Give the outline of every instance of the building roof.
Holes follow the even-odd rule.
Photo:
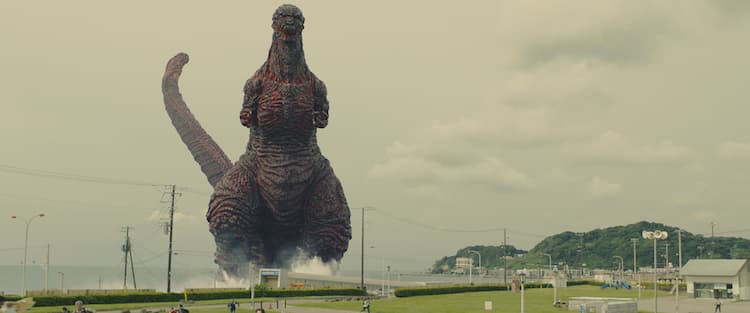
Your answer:
[[[744,267],[748,260],[730,259],[692,259],[681,269],[680,274],[684,276],[735,276]]]

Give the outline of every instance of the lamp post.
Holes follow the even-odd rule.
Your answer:
[[[365,231],[365,211],[368,210],[372,210],[375,208],[371,207],[362,207],[361,210],[362,215],[361,222],[361,278],[360,287],[362,291],[366,290],[366,289],[364,281],[364,264],[365,252],[364,247],[365,237],[364,239]]]
[[[381,283],[381,295],[385,295],[385,273],[386,269],[385,266],[384,257],[385,256],[381,255],[381,268],[382,272]],[[373,246],[370,246],[370,249],[374,249],[377,247]]]
[[[654,246],[653,245],[654,259],[653,269],[654,291],[654,303],[655,307],[654,312],[658,313],[658,306],[657,273],[657,240],[662,239],[667,239],[669,234],[665,231],[655,230],[657,231],[645,231],[645,229],[642,233],[642,237],[645,239],[649,239],[653,240]]]
[[[481,256],[480,252],[473,250],[468,250],[468,253],[474,253],[478,255],[479,263],[479,269],[481,270],[482,267],[481,262]],[[470,266],[470,285],[472,282],[472,275],[473,261],[473,257],[469,256],[472,260]]]
[[[40,217],[44,217],[45,215],[44,213],[40,213],[32,216],[24,221],[26,225],[25,232],[25,238],[24,255],[22,267],[22,295],[26,295],[26,269],[28,249],[28,245],[29,227],[31,223],[35,218]],[[12,219],[20,219],[16,216],[11,216]]]
[[[59,272],[57,273],[61,275],[61,282],[60,284],[61,288],[61,292],[64,292],[64,274],[63,272]]]
[[[386,297],[390,297],[391,285],[390,279],[391,275],[391,267],[389,264],[387,267],[387,290]]]
[[[623,278],[623,266],[624,268],[623,258],[620,256],[613,256],[613,258],[616,258],[620,260],[619,272],[620,276],[619,274],[620,283],[622,282]]]
[[[641,286],[640,275],[637,270],[638,269],[637,264],[637,243],[639,239],[637,238],[631,238],[631,242],[633,243],[633,279],[637,279],[638,295],[638,299],[640,299],[641,295]]]
[[[542,253],[542,255],[547,256],[549,260],[549,270],[551,273],[552,269],[552,260],[551,255],[546,253]]]
[[[518,275],[520,276],[521,289],[520,287],[521,299],[521,313],[523,313],[525,312],[524,305],[524,292],[525,276],[526,276],[524,272],[522,272]]]

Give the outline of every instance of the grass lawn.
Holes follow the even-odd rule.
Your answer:
[[[371,312],[376,313],[437,313],[484,312],[484,301],[493,301],[493,312],[514,313],[520,312],[520,293],[514,293],[507,291],[492,291],[490,292],[482,292],[442,295],[409,297],[405,298],[394,298],[371,301]],[[553,288],[546,289],[529,289],[525,291],[525,311],[532,313],[557,313],[568,312],[566,308],[553,308]],[[637,298],[638,290],[625,290],[603,289],[593,286],[577,286],[558,289],[558,298],[566,302],[569,297],[583,296]],[[353,311],[359,311],[362,303],[353,301],[345,302],[312,302],[295,305],[301,306],[325,308]],[[642,290],[641,298],[653,298],[653,290]],[[667,296],[667,292],[660,292],[659,296]]]

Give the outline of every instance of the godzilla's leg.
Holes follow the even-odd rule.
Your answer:
[[[216,245],[216,263],[229,275],[235,277],[245,277],[249,261],[262,264],[264,247],[259,228],[262,218],[261,200],[259,201],[258,190],[249,156],[244,156],[231,168],[217,185],[210,201],[207,216],[210,231],[214,237]]]
[[[320,176],[316,178],[315,182],[311,189],[310,197],[305,208],[305,224],[302,230],[302,242],[301,247],[311,257],[320,257],[323,262],[340,261],[348,247],[348,243],[351,238],[350,213],[341,184],[328,164],[326,159]]]

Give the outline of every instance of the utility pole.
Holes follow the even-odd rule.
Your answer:
[[[130,258],[131,272],[132,276],[133,284],[134,289],[137,289],[136,277],[135,276],[134,264],[132,256],[132,247],[129,243],[130,248],[128,251],[129,256]]]
[[[669,248],[670,244],[671,243],[667,242],[665,244],[665,267],[664,265],[665,271],[668,267],[669,263]]]
[[[48,292],[49,288],[48,284],[49,280],[48,273],[49,275],[49,259],[50,249],[50,245],[48,242],[47,246],[47,250],[45,266],[45,286],[44,288],[45,296]]]
[[[122,247],[122,251],[124,252],[124,272],[123,285],[123,289],[127,289],[127,282],[128,260],[128,254],[130,250],[130,245],[129,234],[130,226],[124,226],[126,235],[125,242]]]
[[[124,283],[123,288],[127,289],[128,260],[130,261],[131,270],[133,283],[134,288],[138,288],[137,287],[134,268],[134,264],[132,256],[132,246],[129,235],[129,230],[133,228],[130,226],[124,226],[124,231],[126,235],[125,242],[122,247],[124,254]]]
[[[168,257],[167,280],[167,293],[171,293],[171,276],[172,258],[173,250],[172,252],[173,244],[173,234],[174,212],[175,194],[175,190],[176,186],[171,184],[170,201],[170,209],[169,232],[169,238]]]

